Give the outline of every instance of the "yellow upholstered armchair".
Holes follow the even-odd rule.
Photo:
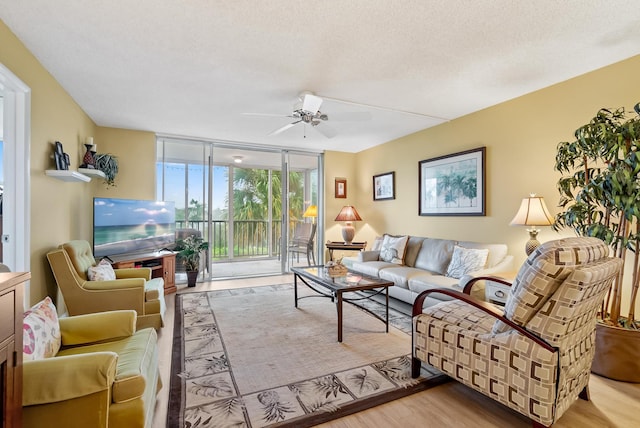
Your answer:
[[[147,268],[114,269],[115,279],[111,280],[92,281],[88,279],[88,270],[96,266],[89,242],[82,240],[74,240],[58,246],[59,248],[48,253],[47,258],[58,286],[64,299],[69,315],[78,315],[115,310],[131,309],[137,311],[137,329],[152,327],[159,330],[164,324],[163,319],[165,310],[164,291],[164,282],[162,278],[151,278],[151,270]]]
[[[595,350],[595,336],[596,314],[602,304],[603,298],[622,266],[622,259],[609,257],[609,247],[598,238],[574,237],[550,241],[536,248],[521,267],[512,285],[503,311],[486,302],[476,300],[468,295],[469,289],[465,287],[466,294],[448,289],[431,289],[420,294],[413,306],[413,377],[419,376],[421,361],[426,362],[462,383],[530,418],[534,427],[551,426],[579,398],[588,399],[588,383]],[[423,309],[422,303],[429,293],[443,293],[455,299]]]
[[[25,347],[23,369],[23,422],[25,427],[104,428],[151,428],[157,395],[162,385],[159,376],[157,334],[153,328],[136,330],[136,312],[131,310],[98,313],[57,319],[54,306],[48,298],[24,314]],[[49,334],[43,335],[43,329]]]

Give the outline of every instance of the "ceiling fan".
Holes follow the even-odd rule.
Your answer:
[[[288,115],[253,113],[243,113],[246,115],[280,117],[288,117],[293,119],[293,121],[275,130],[267,135],[271,136],[279,134],[291,128],[300,123],[312,125],[311,126],[327,138],[331,138],[337,135],[336,130],[326,123],[329,119],[328,115],[320,111],[320,107],[324,99],[309,92],[304,92],[299,95],[298,100],[294,105],[292,113]],[[361,113],[356,112],[349,114],[350,120],[365,120],[370,119],[370,113],[366,112]],[[343,119],[345,121],[346,115]]]

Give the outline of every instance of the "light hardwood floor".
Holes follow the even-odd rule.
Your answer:
[[[318,426],[325,428],[455,427],[530,427],[529,420],[459,383],[452,381],[435,388]],[[591,401],[578,400],[560,419],[554,426],[558,428],[640,427],[640,384],[618,382],[592,375],[590,382]],[[158,396],[153,428],[162,428],[166,426],[175,303],[175,294],[165,296],[167,305],[166,324],[159,334],[160,358],[160,371],[164,386]],[[293,281],[290,275],[199,283],[194,289],[179,285],[178,293],[258,286]]]

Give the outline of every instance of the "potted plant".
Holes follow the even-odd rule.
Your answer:
[[[603,304],[596,330],[596,351],[592,371],[613,379],[640,383],[640,323],[635,316],[636,300],[640,282],[640,102],[634,106],[635,114],[631,118],[623,108],[615,110],[601,109],[592,120],[575,131],[575,141],[559,143],[554,167],[563,175],[558,182],[561,212],[555,218],[554,229],[571,228],[579,235],[597,237],[606,242],[612,248],[612,254],[624,260],[628,268],[622,270],[614,282]],[[623,308],[623,291],[627,302]]]
[[[115,178],[118,172],[118,161],[116,157],[110,154],[102,154],[96,153],[94,157],[95,168],[101,170],[105,175],[105,183],[109,186],[115,186]]]
[[[184,266],[187,274],[187,283],[189,287],[195,287],[200,267],[200,260],[201,252],[208,249],[208,244],[201,236],[191,235],[177,242],[176,249],[178,251],[178,255]]]

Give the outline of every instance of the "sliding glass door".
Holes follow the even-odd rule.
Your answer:
[[[317,242],[323,242],[322,230],[316,229],[319,223],[318,214],[323,211],[319,208],[319,178],[321,157],[297,152],[283,152],[283,168],[287,173],[288,180],[286,184],[288,197],[285,203],[288,220],[287,227],[287,257],[283,257],[283,269],[289,271],[291,267],[321,263],[321,247]]]
[[[207,272],[201,273],[201,279],[210,279],[281,274],[290,268],[289,252],[291,232],[297,222],[315,222],[315,217],[303,217],[304,212],[312,202],[317,206],[319,174],[322,155],[315,153],[294,153],[277,149],[234,146],[216,142],[185,140],[160,137],[157,146],[157,198],[165,200],[173,200],[176,204],[176,227],[179,233],[200,233],[210,244]],[[317,249],[314,243],[312,250],[317,261]],[[178,271],[177,280],[181,282],[183,274]]]

